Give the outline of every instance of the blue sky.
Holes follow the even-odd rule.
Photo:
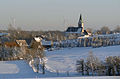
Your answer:
[[[85,28],[91,28],[98,29],[103,26],[108,26],[113,29],[115,26],[120,25],[120,0],[0,0],[0,29],[7,29],[8,25],[12,20],[14,17],[16,21],[16,27],[21,27],[22,29],[29,30],[64,30],[69,26],[77,26],[78,21],[80,13],[82,14],[84,22]]]

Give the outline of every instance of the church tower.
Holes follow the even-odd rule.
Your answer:
[[[84,24],[82,19],[82,15],[80,14],[79,22],[78,23],[78,27],[81,28],[82,28],[82,32],[84,32]]]

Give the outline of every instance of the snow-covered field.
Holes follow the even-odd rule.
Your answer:
[[[22,60],[18,61],[0,61],[0,79],[13,78],[23,78],[36,77],[34,72],[33,71],[31,67],[30,69],[30,66],[24,61],[20,61]]]
[[[96,77],[98,76],[90,77],[92,76],[86,77],[80,76],[75,70],[76,68],[75,63],[76,65],[76,60],[83,58],[86,59],[88,55],[89,51],[92,51],[94,55],[95,55],[101,60],[106,60],[104,59],[108,56],[120,56],[120,46],[111,46],[109,47],[102,47],[98,48],[84,47],[68,48],[66,48],[58,50],[52,51],[48,51],[47,50],[46,55],[48,59],[48,60],[46,64],[47,65],[46,68],[46,73],[45,75],[41,75],[43,74],[33,72],[32,68],[27,64],[29,63],[25,63],[27,62],[22,60],[16,61],[0,61],[0,79],[13,78],[35,78],[48,79],[46,78],[51,79],[97,79],[95,78],[100,79],[120,79],[120,77],[118,76],[113,76],[115,77],[109,76],[102,76]],[[67,77],[67,73],[69,70],[69,77]],[[55,73],[58,72],[59,72],[59,74]]]
[[[47,59],[48,57],[47,65],[52,69],[55,71],[58,71],[64,73],[68,71],[72,73],[75,72],[76,67],[75,63],[76,65],[76,60],[78,60],[82,58],[82,59],[86,59],[87,58],[90,51],[92,51],[95,56],[96,56],[101,60],[106,60],[104,59],[108,56],[120,56],[120,46],[112,46],[108,47],[102,47],[98,48],[84,47],[68,48],[63,49],[59,50],[58,50],[47,52]]]

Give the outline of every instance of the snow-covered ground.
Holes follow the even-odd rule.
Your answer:
[[[61,77],[49,78],[41,78],[44,79],[120,79],[120,77],[119,76],[115,77],[117,76],[110,76],[112,77],[108,76],[103,76],[99,77],[101,76],[94,77],[96,76],[92,77],[93,76],[89,77]]]
[[[82,59],[86,59],[87,58],[90,51],[92,51],[95,56],[96,56],[101,60],[105,60],[106,57],[111,56],[120,56],[120,46],[110,46],[108,47],[93,48],[91,47],[82,47],[70,48],[66,48],[59,50],[58,50],[47,52],[47,59],[48,57],[47,65],[52,69],[55,71],[60,71],[58,72],[64,73],[68,71],[72,73],[75,72],[77,71],[75,71],[76,67],[76,60],[78,60],[82,58]]]
[[[81,59],[81,58],[86,59],[88,55],[89,51],[92,51],[94,55],[95,55],[101,60],[106,60],[104,59],[108,56],[120,56],[120,46],[112,46],[108,47],[93,48],[89,47],[80,47],[70,48],[66,48],[58,50],[52,51],[48,51],[47,50],[46,55],[48,59],[48,60],[46,64],[46,73],[45,75],[41,75],[43,74],[33,72],[32,68],[30,67],[28,63],[25,63],[27,62],[22,60],[16,61],[0,61],[0,79],[13,78],[33,78],[31,79],[35,78],[48,79],[46,78],[51,79],[97,79],[95,78],[100,79],[119,79],[120,77],[118,76],[113,76],[115,77],[109,76],[98,76],[100,77],[96,76],[92,77],[91,76],[85,77],[81,76],[75,71],[76,67],[76,60]],[[69,70],[69,77],[67,77],[68,72]],[[58,73],[58,74],[56,73],[57,71]]]
[[[31,78],[35,77],[36,77],[36,76],[32,69],[26,62],[27,61],[23,61],[22,60],[18,61],[0,61],[0,79],[13,78],[30,78],[33,77]]]

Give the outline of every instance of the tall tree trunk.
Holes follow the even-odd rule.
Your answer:
[[[42,65],[43,69],[42,67],[43,71],[43,74],[45,74],[45,63],[43,61],[43,67]]]

